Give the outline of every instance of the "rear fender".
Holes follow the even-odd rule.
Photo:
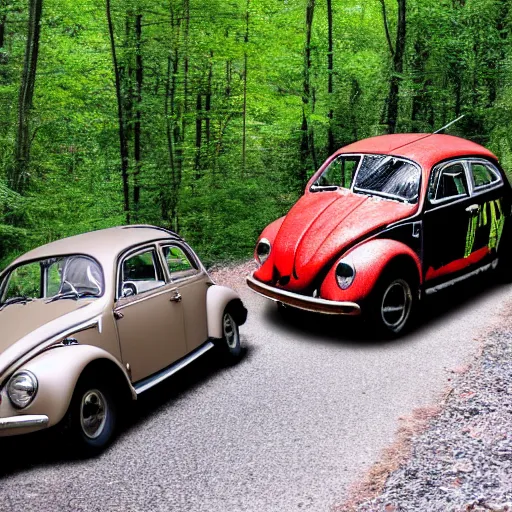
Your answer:
[[[410,268],[417,271],[418,284],[422,284],[422,269],[420,260],[416,253],[406,245],[395,240],[387,239],[375,239],[359,245],[344,255],[342,259],[353,264],[356,274],[354,281],[348,289],[342,290],[337,283],[335,272],[339,259],[331,268],[320,289],[320,297],[327,300],[361,302],[371,293],[384,270],[394,261],[399,261],[405,265],[410,264]]]
[[[235,317],[234,320],[239,325],[245,323],[247,312],[238,294],[230,288],[218,285],[213,285],[208,288],[207,295],[207,304],[208,334],[209,338],[221,339],[223,336],[223,329],[222,322],[224,311],[228,305],[232,308],[232,312]]]
[[[101,376],[108,382],[126,384],[126,394],[130,393],[132,398],[136,400],[136,394],[125,370],[113,356],[100,348],[88,345],[73,345],[69,346],[59,346],[49,349],[28,362],[16,371],[28,370],[34,374],[38,382],[38,391],[32,403],[27,407],[21,410],[15,408],[10,402],[6,394],[5,387],[2,391],[2,399],[0,407],[0,416],[4,417],[22,414],[40,414],[48,416],[49,420],[48,427],[60,422],[68,410],[75,387],[82,373],[91,363],[98,362],[104,363],[103,369],[109,372],[102,371]]]

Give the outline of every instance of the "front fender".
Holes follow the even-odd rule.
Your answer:
[[[385,268],[394,260],[398,258],[407,258],[418,273],[418,283],[422,283],[422,267],[418,255],[408,246],[395,240],[387,239],[374,239],[357,246],[342,257],[354,265],[356,272],[356,276],[351,286],[346,290],[342,290],[338,285],[336,279],[335,272],[339,259],[331,268],[320,289],[320,297],[327,300],[348,301],[359,303],[370,294]]]
[[[221,339],[223,336],[223,329],[222,322],[224,310],[228,304],[233,303],[234,311],[237,317],[235,320],[238,325],[242,325],[245,321],[247,313],[238,294],[230,288],[218,285],[211,285],[207,291],[207,312],[208,334],[209,338],[214,338]]]
[[[62,420],[68,409],[77,382],[84,369],[93,361],[106,360],[122,372],[128,388],[135,400],[136,395],[124,368],[111,354],[97,347],[86,345],[72,345],[70,346],[59,346],[49,349],[28,362],[16,371],[28,370],[33,373],[38,381],[38,391],[32,403],[27,407],[21,410],[17,409],[11,404],[5,388],[1,391],[0,417],[6,417],[20,415],[46,415],[49,419],[48,427],[54,425]],[[111,375],[114,382],[115,376]],[[111,369],[116,372],[115,367]]]
[[[286,216],[283,216],[274,221],[266,227],[260,235],[255,245],[254,254],[254,260],[259,264],[256,253],[256,249],[259,242],[262,238],[266,238],[270,243],[272,248],[276,237],[284,221]],[[256,272],[255,274],[257,278],[265,282],[270,282],[272,278],[273,266],[275,252],[272,250],[267,260]]]

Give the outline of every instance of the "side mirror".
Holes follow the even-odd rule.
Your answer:
[[[121,297],[124,298],[136,295],[137,294],[137,290],[135,284],[131,283],[124,283],[122,288],[122,292]]]

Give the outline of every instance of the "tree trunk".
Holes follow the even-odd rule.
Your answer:
[[[195,176],[196,180],[200,178],[201,174],[201,157],[202,135],[202,95],[197,93],[196,108],[196,138],[195,145],[196,149],[195,160]]]
[[[183,92],[183,101],[182,124],[181,137],[183,141],[185,140],[187,115],[188,111],[188,86],[189,64],[189,56],[188,52],[189,48],[189,38],[190,16],[190,7],[189,0],[183,0],[184,35],[184,68],[183,83],[184,87]],[[180,151],[184,151],[182,147]]]
[[[423,40],[419,36],[414,45],[414,55],[412,61],[413,80],[414,88],[411,113],[412,129],[413,132],[424,131],[424,124],[428,123],[431,130],[433,127],[433,107],[429,91],[429,88],[432,84],[431,80],[425,79],[426,65],[429,57],[429,53]]]
[[[135,33],[136,61],[135,73],[136,83],[135,93],[136,105],[136,110],[134,128],[134,157],[135,165],[133,183],[134,216],[138,218],[138,213],[140,197],[140,174],[142,165],[141,148],[141,123],[143,72],[143,64],[141,47],[142,29],[142,15],[138,14],[135,21]]]
[[[5,42],[5,33],[7,16],[5,12],[4,10],[6,7],[6,2],[7,1],[4,0],[0,1],[0,8],[3,12],[0,13],[0,48],[1,50],[4,46]]]
[[[28,180],[28,173],[30,157],[30,148],[31,144],[30,135],[30,122],[37,68],[39,49],[40,31],[42,12],[42,0],[29,0],[29,10],[28,29],[21,84],[19,92],[18,109],[18,122],[15,153],[15,161],[8,178],[9,184],[12,190],[19,192],[23,192]]]
[[[246,153],[247,141],[246,126],[247,128],[247,85],[248,63],[248,54],[247,45],[249,41],[249,14],[250,0],[247,0],[246,7],[246,27],[244,39],[245,46],[244,51],[244,61],[243,84],[243,106],[242,151],[242,175],[245,175],[246,171],[247,157]]]
[[[213,68],[213,58],[214,54],[211,49],[210,54],[209,70],[208,77],[207,90],[205,100],[205,119],[206,141],[207,145],[209,146],[211,138],[211,108],[212,90]]]
[[[406,40],[406,0],[397,0],[398,6],[398,14],[396,34],[396,40],[395,49],[393,50],[389,36],[389,31],[385,14],[385,7],[384,0],[382,0],[383,10],[383,15],[387,37],[392,55],[392,75],[390,81],[390,85],[389,94],[387,100],[387,115],[386,120],[387,130],[390,134],[395,133],[399,108],[399,89],[402,78],[404,59]]]
[[[328,99],[329,105],[328,120],[328,151],[329,155],[333,153],[335,149],[335,144],[333,130],[333,119],[334,115],[333,106],[333,23],[332,4],[332,0],[327,0],[327,10],[328,32],[328,63],[327,67],[328,79]]]
[[[301,187],[305,186],[307,179],[308,162],[310,153],[310,143],[312,139],[312,135],[308,119],[311,107],[311,92],[310,81],[311,59],[311,45],[312,29],[314,14],[315,0],[308,0],[306,10],[306,36],[304,50],[303,88],[302,99],[302,115],[301,134],[300,154],[301,160],[300,177]]]
[[[111,12],[110,0],[106,0],[106,11],[109,33],[113,66],[114,70],[118,117],[118,128],[120,144],[121,171],[123,186],[124,206],[124,210],[126,218],[126,223],[129,224],[131,219],[130,214],[129,184],[128,179],[129,158],[128,149],[128,143],[125,124],[125,119],[123,105],[123,99],[121,89],[121,81],[116,49]]]

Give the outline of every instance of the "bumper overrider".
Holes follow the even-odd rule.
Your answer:
[[[5,435],[15,434],[22,430],[25,432],[29,432],[39,430],[47,427],[49,420],[48,416],[44,415],[20,415],[18,416],[0,418],[0,436]]]
[[[257,293],[271,300],[304,310],[309,311],[327,314],[340,315],[360,315],[360,306],[352,302],[341,302],[322,299],[303,295],[276,288],[260,282],[251,275],[247,279],[247,283],[250,288]]]

